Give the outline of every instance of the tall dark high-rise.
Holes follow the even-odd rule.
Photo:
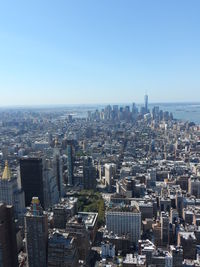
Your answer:
[[[33,197],[31,204],[31,206],[28,210],[25,216],[25,232],[26,250],[28,258],[28,267],[46,267],[47,263],[47,252],[48,230],[48,225],[47,216],[43,211],[38,198],[37,197]]]
[[[72,150],[72,146],[73,145],[69,144],[67,146],[67,161],[68,177],[68,185],[71,186],[73,185],[73,157]]]
[[[95,189],[96,187],[97,182],[96,179],[96,170],[94,166],[92,158],[85,156],[83,160],[83,185],[84,189]]]
[[[44,196],[43,175],[43,166],[42,159],[40,158],[22,158],[24,159],[20,159],[20,166],[21,184],[25,194],[25,206],[29,206],[32,200],[32,197],[38,197],[40,200],[42,207],[44,207]]]
[[[169,219],[168,214],[164,213],[166,212],[161,212],[161,238],[162,244],[163,246],[167,246],[169,242]]]
[[[0,203],[0,266],[3,267],[18,267],[17,252],[16,231],[14,219],[14,211],[13,206],[7,205]]]

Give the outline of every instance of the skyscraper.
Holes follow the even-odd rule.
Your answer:
[[[81,260],[86,261],[87,257],[88,257],[91,246],[90,240],[90,236],[85,224],[81,216],[74,216],[68,220],[65,231],[71,234],[69,235],[75,238],[75,240],[76,246],[78,250],[79,258]]]
[[[38,198],[33,196],[31,206],[27,212],[25,216],[25,233],[26,249],[28,260],[28,267],[46,267],[47,263],[47,251],[48,229],[48,225],[47,216],[43,211]]]
[[[53,158],[53,166],[56,177],[57,187],[58,187],[59,197],[62,197],[63,195],[63,173],[62,168],[63,168],[61,155],[60,154],[60,150],[58,146],[58,141],[56,138],[55,143]]]
[[[163,212],[161,214],[161,238],[162,244],[163,246],[167,246],[169,243],[169,218],[167,213]]]
[[[106,164],[104,165],[105,169],[105,180],[106,186],[107,184],[110,188],[112,182],[111,180],[113,179],[114,175],[116,172],[116,165],[113,163],[109,163],[111,164]]]
[[[106,212],[106,227],[108,231],[118,235],[130,234],[130,239],[136,246],[137,244],[139,239],[140,239],[141,223],[141,214],[138,207],[136,206],[125,206],[115,205],[117,206],[110,207]]]
[[[88,189],[86,190],[92,189],[96,189],[96,170],[94,166],[92,158],[85,156],[83,160],[83,185],[84,189]]]
[[[56,175],[53,168],[52,160],[51,159],[47,159],[43,161],[43,177],[44,195],[44,201],[45,209],[47,209],[53,205],[59,202],[59,195],[56,177]]]
[[[44,195],[43,174],[43,166],[42,159],[40,158],[23,158],[21,159],[20,160],[20,172],[22,189],[24,190],[25,196],[25,206],[29,206],[32,200],[32,197],[38,197],[40,200],[42,207],[44,207]]]
[[[19,217],[24,215],[25,208],[24,197],[24,193],[20,187],[18,186],[17,177],[12,175],[8,165],[8,162],[6,161],[4,170],[2,176],[1,178],[0,176],[0,201],[3,202],[8,205],[12,205],[14,208],[14,213],[16,218],[20,218]]]
[[[0,266],[3,267],[18,267],[17,252],[16,231],[15,227],[14,216],[14,210],[12,206],[3,204],[4,203],[0,203]]]
[[[72,150],[72,146],[73,145],[69,144],[67,146],[67,161],[68,177],[68,185],[71,186],[73,185],[73,157]]]
[[[145,112],[148,113],[148,97],[147,93],[144,97],[145,107]]]
[[[62,267],[76,267],[78,264],[78,252],[75,243],[75,238],[70,236],[68,232],[67,234],[66,231],[64,231],[56,229],[52,231],[49,235],[48,246],[48,267],[53,267],[57,266]]]

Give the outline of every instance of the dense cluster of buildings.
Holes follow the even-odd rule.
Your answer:
[[[158,106],[149,109],[147,94],[144,105],[139,109],[136,105],[122,107],[116,105],[89,111],[87,117],[79,117],[71,116],[66,109],[1,110],[0,122],[0,267],[38,267],[121,266],[125,267],[140,266],[176,267],[183,266],[200,266],[200,127],[191,122],[177,121],[169,112],[160,110]],[[104,204],[102,208],[102,202],[90,203],[91,195],[96,193],[100,194]]]

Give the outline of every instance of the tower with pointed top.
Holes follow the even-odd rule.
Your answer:
[[[10,180],[11,178],[11,172],[8,165],[8,161],[6,159],[5,166],[2,177],[2,179],[6,180]]]
[[[8,161],[5,162],[5,167],[2,175],[0,178],[0,201],[6,204],[7,205],[12,205],[14,208],[14,213],[16,218],[23,216],[25,209],[24,194],[23,190],[19,187],[17,180],[17,176],[12,175],[11,171],[8,164]]]
[[[146,93],[144,97],[145,107],[144,106],[145,109],[145,113],[148,113],[148,95]]]

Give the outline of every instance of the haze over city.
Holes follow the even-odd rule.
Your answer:
[[[125,1],[106,0],[98,1],[79,0],[75,1],[29,1],[1,1],[0,6],[0,90],[1,94],[0,101],[0,106],[78,104],[117,103],[143,102],[143,95],[147,92],[150,96],[150,102],[197,102],[200,98],[200,55],[199,51],[200,43],[200,36],[199,32],[200,18],[199,14],[200,2],[196,0],[192,1],[179,0],[175,1],[133,1],[129,0]]]
[[[200,48],[200,1],[172,0],[165,1],[159,0],[22,0],[12,1],[0,1],[0,267],[200,267]]]

